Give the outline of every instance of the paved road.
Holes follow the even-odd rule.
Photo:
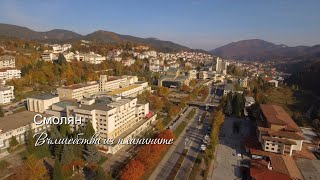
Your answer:
[[[199,150],[200,145],[203,143],[203,138],[206,132],[206,128],[208,127],[208,122],[206,118],[206,121],[202,124],[196,128],[194,128],[190,127],[187,134],[186,134],[191,143],[189,144],[188,149],[189,149],[187,155],[182,164],[176,176],[176,179],[181,180],[189,179],[188,178],[189,176],[197,157]],[[200,116],[204,111],[199,111]]]
[[[158,180],[163,180],[167,179],[172,169],[179,158],[185,147],[185,138],[187,137],[185,129],[176,140],[169,150],[165,156],[158,165],[154,172],[152,174],[149,178],[151,180],[157,179]],[[196,128],[198,123],[197,121],[199,113],[199,110],[194,117],[194,118],[190,120],[186,127],[186,129],[192,128]]]

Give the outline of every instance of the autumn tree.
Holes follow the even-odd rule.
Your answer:
[[[42,159],[39,159],[33,155],[31,155],[27,157],[27,158],[19,168],[17,168],[17,170],[15,174],[15,179],[49,179],[49,176],[46,168],[44,164]]]
[[[142,163],[137,160],[132,160],[126,165],[121,175],[120,179],[123,180],[138,180],[143,176],[144,172],[144,167]]]
[[[170,108],[169,112],[169,116],[172,117],[173,117],[179,114],[180,110],[181,110],[179,106],[174,105],[174,106]]]
[[[190,90],[189,86],[188,86],[184,84],[184,85],[181,86],[181,91],[188,92]]]
[[[162,97],[165,97],[169,95],[170,93],[170,89],[166,87],[158,87],[157,92],[158,95]]]

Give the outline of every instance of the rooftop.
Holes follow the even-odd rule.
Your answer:
[[[58,88],[67,89],[77,89],[85,87],[93,86],[94,85],[98,85],[98,83],[94,83],[86,84],[81,83],[72,85],[68,86],[60,87]]]
[[[58,106],[62,108],[66,108],[68,106],[75,106],[79,104],[74,101],[70,101],[66,100],[65,101],[61,101],[54,104],[52,105]]]
[[[41,94],[35,95],[30,97],[30,98],[44,100],[45,100],[51,99],[59,96],[52,95],[51,93],[43,93]]]
[[[132,85],[122,88],[119,88],[115,90],[108,93],[106,94],[111,95],[116,95],[124,92],[127,91],[131,90],[135,88],[140,87],[140,85],[136,84]]]
[[[4,56],[0,56],[0,61],[6,60],[15,59],[15,57],[7,55],[2,55]]]
[[[29,111],[24,111],[22,112],[21,112],[10,115],[3,117],[0,118],[0,128],[2,131],[2,133],[8,132],[9,131],[20,127],[25,126],[32,123],[35,115],[40,113],[33,112]],[[40,114],[44,117],[49,117],[52,115],[44,114]]]
[[[294,131],[299,132],[301,131],[299,127],[297,125],[289,115],[281,106],[268,104],[261,104],[260,107],[268,123],[271,124],[286,126],[286,129]]]

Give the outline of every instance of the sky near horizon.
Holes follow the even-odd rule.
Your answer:
[[[93,0],[89,1],[81,0],[55,0],[51,1],[41,0],[30,0],[26,1],[8,0],[0,0],[0,23],[6,23],[24,26],[37,31],[45,31],[53,29],[63,29],[70,30],[84,35],[97,30],[104,30],[146,38],[153,37],[164,40],[168,40],[193,48],[198,48],[208,50],[233,42],[246,39],[261,39],[278,44],[285,44],[291,46],[320,44],[320,0],[269,0],[265,1],[255,0],[155,0],[107,0],[103,1]]]

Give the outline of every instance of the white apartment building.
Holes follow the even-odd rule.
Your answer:
[[[0,117],[0,149],[1,151],[6,149],[10,146],[9,144],[12,137],[13,135],[17,139],[19,143],[24,143],[25,141],[25,136],[27,131],[31,128],[34,132],[35,133],[41,132],[46,130],[51,126],[42,124],[40,125],[36,125],[33,120],[35,115],[39,113],[37,113],[28,111],[25,111],[16,113],[4,117]],[[40,114],[44,117],[49,117],[49,115],[44,114]]]
[[[56,44],[52,46],[53,51],[57,53],[61,53],[67,51],[69,49],[71,49],[72,45],[70,44],[58,45],[60,44]]]
[[[65,53],[63,54],[67,62],[70,62],[75,59],[75,54],[72,52],[67,52],[69,53]]]
[[[73,99],[80,100],[84,98],[85,96],[89,96],[98,92],[99,92],[99,83],[95,82],[89,82],[86,84],[77,84],[69,86],[61,87],[57,88],[57,93],[58,91],[59,98],[64,99]]]
[[[124,60],[121,62],[125,65],[123,66],[130,66],[134,64],[135,63],[135,59],[126,59],[128,60]]]
[[[149,60],[149,71],[156,72],[157,72],[161,71],[161,67],[160,60],[157,58],[152,58],[150,59]]]
[[[139,81],[137,76],[114,76],[100,75],[99,86],[99,91],[103,92],[107,92],[124,87],[126,87]]]
[[[51,62],[58,59],[58,55],[56,54],[52,51],[47,50],[45,51],[41,54],[41,58],[42,60],[47,62]]]
[[[6,86],[0,85],[0,104],[5,104],[9,103],[15,98],[14,95],[14,86]]]
[[[88,62],[86,63],[95,64],[100,64],[107,59],[106,58],[105,56],[98,55],[100,54],[96,54],[92,52],[90,53],[80,53],[75,55],[75,58],[79,61]]]
[[[247,87],[248,85],[248,78],[246,77],[244,78],[239,78],[238,82],[239,80],[239,86],[242,87]]]
[[[27,105],[28,111],[38,112],[39,113],[43,113],[50,108],[53,104],[58,102],[60,101],[58,96],[55,96],[51,94],[47,93],[46,94],[42,94],[27,98]]]
[[[17,78],[21,78],[21,71],[17,69],[9,68],[3,68],[5,69],[0,69],[0,79],[4,80],[8,80],[16,78],[17,80]]]
[[[141,83],[136,83],[132,85],[129,85],[129,86],[117,89],[114,90],[106,94],[110,95],[114,95],[122,97],[126,97],[131,96],[129,97],[135,96],[143,92],[148,86],[148,82],[139,82]]]
[[[190,80],[195,79],[197,79],[197,70],[189,70],[188,73],[188,77]]]
[[[6,55],[2,56],[0,56],[0,69],[5,68],[15,68],[15,57]]]
[[[85,127],[88,122],[91,122],[95,131],[100,133],[101,138],[107,139],[116,138],[131,138],[135,136],[141,132],[146,127],[144,123],[151,123],[151,121],[155,120],[155,115],[147,119],[149,115],[149,104],[137,104],[137,98],[128,98],[124,99],[121,99],[110,103],[110,102],[105,105],[99,104],[82,104],[77,107],[67,107],[67,112],[68,116],[72,116],[77,118],[81,116],[82,124],[77,126]],[[116,153],[123,145],[113,144],[115,145],[104,145],[108,148],[107,153]],[[144,124],[143,128],[140,127]]]
[[[220,57],[217,57],[216,60],[215,68],[216,72],[222,74],[226,74],[227,72],[227,67],[229,66],[229,62],[226,61],[221,59]]]

